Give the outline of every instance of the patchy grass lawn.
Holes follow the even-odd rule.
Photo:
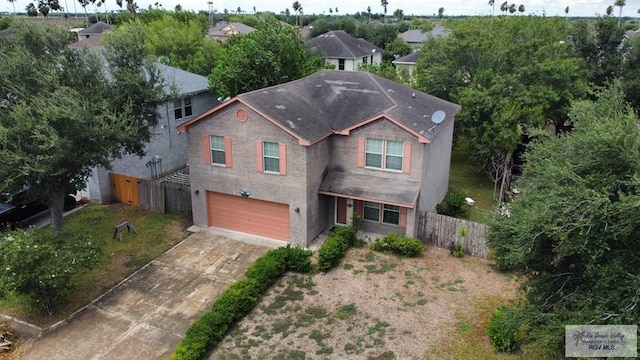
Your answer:
[[[450,171],[449,182],[449,191],[463,192],[466,196],[475,200],[475,205],[471,208],[469,220],[484,223],[497,204],[493,197],[493,184],[486,174],[480,169],[479,165],[472,162],[466,154],[464,144],[459,144],[453,147]]]
[[[518,282],[515,278],[495,271],[488,260],[473,257],[453,258],[446,249],[430,248],[419,258],[405,259],[364,249],[350,249],[340,265],[326,274],[305,275],[295,274],[286,275],[272,287],[252,312],[237,324],[210,355],[208,359],[367,359],[521,359],[522,355],[498,355],[492,348],[485,331],[488,319],[498,305],[515,296]]]
[[[66,217],[64,232],[75,233],[88,233],[93,239],[103,238],[106,242],[105,252],[100,262],[91,269],[73,277],[73,289],[64,303],[55,305],[53,315],[47,317],[41,309],[31,307],[26,298],[13,294],[8,294],[0,298],[0,312],[40,326],[45,327],[65,318],[93,300],[137,270],[173,246],[186,237],[187,220],[179,216],[149,212],[136,207],[119,205],[90,205]],[[116,225],[130,220],[138,234],[127,233],[125,228],[121,241],[118,237],[112,239]],[[49,231],[47,228],[37,231]]]

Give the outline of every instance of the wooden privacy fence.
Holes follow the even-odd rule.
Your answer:
[[[166,181],[141,180],[139,184],[139,193],[140,205],[143,209],[165,213],[170,213],[181,214],[187,218],[191,218],[192,213],[190,189],[190,185]]]
[[[456,242],[463,245],[466,254],[479,257],[487,257],[488,250],[487,250],[485,234],[487,229],[486,225],[466,220],[451,217],[430,212],[419,212],[418,227],[417,237],[426,244],[442,248],[449,248],[451,243]]]

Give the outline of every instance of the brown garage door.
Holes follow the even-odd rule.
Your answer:
[[[253,234],[286,241],[290,241],[289,216],[289,205],[283,204],[241,197],[242,196],[231,195],[213,192],[207,192],[207,200],[208,218],[209,226],[214,226]]]

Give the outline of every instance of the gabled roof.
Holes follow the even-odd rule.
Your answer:
[[[101,21],[98,22],[84,29],[79,31],[78,34],[81,36],[92,35],[101,34],[105,31],[109,30],[113,30],[113,26],[109,24],[107,24]]]
[[[398,36],[403,40],[408,43],[421,43],[426,40],[428,36],[428,32],[418,29],[411,29],[399,34]]]
[[[439,110],[444,111],[446,115],[443,122],[452,121],[461,108],[461,106],[366,72],[349,72],[333,70],[324,70],[298,80],[242,94],[180,126],[179,130],[185,130],[191,125],[205,119],[224,107],[239,102],[259,113],[272,123],[298,139],[300,144],[309,145],[335,133],[347,135],[354,129],[376,120],[385,118],[417,137],[420,142],[429,143],[437,134],[439,126],[431,121],[432,114]]]
[[[154,63],[154,67],[160,72],[161,76],[165,79],[168,84],[173,86],[176,91],[178,96],[187,96],[203,92],[208,89],[208,80],[206,77],[196,74],[177,68],[159,63]],[[165,89],[168,91],[172,89]]]
[[[393,61],[392,62],[392,63],[397,64],[416,64],[418,57],[418,53],[419,52],[415,51],[414,52],[399,58]]]
[[[256,30],[255,28],[249,26],[242,23],[236,22],[228,23],[226,22],[222,22],[212,27],[208,30],[208,34],[213,37],[227,37],[231,35],[240,34],[247,34],[252,32]]]
[[[336,30],[327,32],[312,39],[307,42],[309,47],[319,49],[327,58],[337,58],[354,59],[370,55],[377,52],[382,53],[382,49],[374,45],[363,39],[354,37],[342,30]]]

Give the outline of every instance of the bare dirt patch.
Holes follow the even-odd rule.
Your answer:
[[[290,274],[282,278],[261,301],[254,311],[237,324],[211,355],[210,359],[410,359],[436,358],[430,350],[440,348],[449,343],[458,323],[456,313],[473,311],[473,302],[489,295],[514,297],[517,284],[514,279],[494,271],[487,260],[471,257],[453,258],[446,249],[429,248],[421,258],[404,259],[363,249],[350,249],[339,267],[325,274],[308,275]]]

